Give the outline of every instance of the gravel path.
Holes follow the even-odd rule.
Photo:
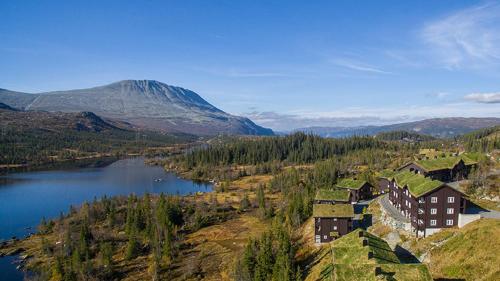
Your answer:
[[[399,221],[406,223],[410,222],[410,220],[405,217],[393,206],[389,200],[389,199],[388,195],[385,195],[380,198],[380,204],[390,216]]]

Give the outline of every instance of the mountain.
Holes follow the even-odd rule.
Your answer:
[[[127,130],[132,132],[131,128],[125,128],[120,124],[114,124],[110,121],[105,121],[100,117],[91,112],[68,113],[39,111],[21,111],[3,106],[0,102],[0,125],[4,128],[16,128],[20,131],[36,130],[56,132],[78,131],[91,132],[99,132],[115,130]]]
[[[128,122],[139,127],[169,132],[178,132],[202,135],[229,134],[252,135],[273,135],[272,130],[260,127],[247,118],[231,115],[217,108],[206,101],[194,92],[180,87],[171,86],[157,81],[149,80],[125,80],[107,85],[94,88],[31,94],[0,89],[0,102],[16,108],[27,110],[74,112],[90,111],[100,116]]]
[[[14,111],[18,111],[18,110],[7,105],[3,103],[0,103],[0,110],[5,110]]]
[[[376,138],[381,140],[388,141],[392,141],[413,142],[426,141],[435,140],[435,137],[414,132],[404,131],[390,131],[388,132],[382,132],[375,135]]]
[[[325,137],[345,137],[355,135],[375,135],[382,132],[399,131],[415,132],[421,134],[444,138],[460,135],[484,128],[500,125],[500,118],[472,118],[452,117],[450,118],[435,118],[412,122],[395,124],[380,126],[341,127],[313,127],[297,129],[293,131],[299,131],[316,134]]]

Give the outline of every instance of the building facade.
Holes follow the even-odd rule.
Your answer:
[[[433,233],[443,228],[447,228],[457,226],[459,214],[465,212],[466,204],[465,196],[460,192],[442,182],[434,180],[412,172],[403,171],[395,174],[393,177],[380,179],[380,185],[388,183],[389,187],[389,200],[396,209],[404,216],[410,220],[413,232],[419,237],[425,236]]]
[[[354,210],[352,204],[313,204],[313,213],[315,233],[315,243],[325,243],[330,242],[352,231],[353,226],[352,221],[354,217]]]

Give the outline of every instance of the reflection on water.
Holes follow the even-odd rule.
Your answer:
[[[105,195],[109,196],[134,194],[141,195],[147,192],[154,193],[178,194],[182,195],[201,191],[206,192],[212,190],[212,185],[204,183],[198,183],[178,178],[175,174],[165,172],[162,167],[145,165],[142,157],[117,161],[108,166],[65,170],[60,170],[29,172],[8,175],[0,177],[0,239],[8,239],[13,236],[21,237],[35,231],[34,229],[43,217],[49,218],[56,217],[62,212],[66,212],[70,205],[79,205],[86,201],[91,201],[95,198],[99,198]],[[16,269],[12,263],[16,257],[0,258],[0,280],[23,280],[24,274]]]

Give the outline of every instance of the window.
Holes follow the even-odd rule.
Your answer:
[[[337,226],[333,226],[333,230],[337,230]]]
[[[446,225],[449,226],[453,225],[453,219],[447,219],[446,221]]]
[[[333,221],[337,221],[337,218],[334,218]]]
[[[455,197],[451,196],[452,197],[448,197],[447,202],[450,203],[454,203],[454,201]]]
[[[409,202],[408,205],[409,208],[411,208],[411,202]]]
[[[425,203],[425,199],[422,197],[423,198],[419,198],[419,203]]]
[[[320,235],[316,235],[315,238],[315,242],[317,243],[321,243],[321,240]]]
[[[328,239],[327,235],[324,235],[324,238],[325,240]]]
[[[437,214],[437,209],[435,208],[431,208],[430,210],[430,214],[433,215]]]
[[[437,203],[437,197],[431,197],[431,203]]]
[[[447,214],[454,214],[454,208],[447,208]]]
[[[424,210],[420,208],[419,207],[418,212],[419,214],[423,214],[424,212]]]
[[[436,226],[437,224],[437,220],[433,219],[434,220],[430,220],[430,225],[432,226]]]
[[[422,219],[419,219],[418,222],[419,225],[423,225],[423,223],[424,223]]]

